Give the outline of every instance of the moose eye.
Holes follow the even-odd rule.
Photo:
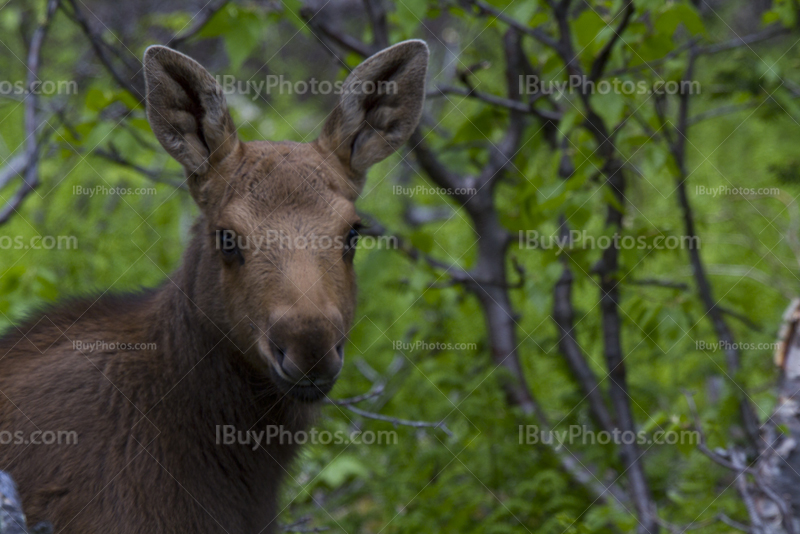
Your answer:
[[[237,243],[237,234],[230,230],[219,229],[221,230],[217,230],[217,247],[221,254],[224,260],[230,263],[237,259],[241,266],[244,264],[244,257]]]
[[[359,231],[359,226],[354,226],[356,227],[351,228],[348,234],[346,239],[344,248],[345,256],[350,258],[351,260],[354,255],[356,247],[360,236]]]

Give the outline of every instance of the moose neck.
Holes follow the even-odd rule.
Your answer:
[[[264,416],[259,424],[284,424],[284,420],[304,427],[313,410],[311,406],[299,403],[280,394],[265,371],[250,364],[242,351],[248,349],[245,342],[233,338],[232,325],[226,316],[222,293],[217,288],[221,265],[204,232],[206,227],[202,216],[193,227],[193,237],[185,253],[181,265],[159,291],[155,325],[158,341],[167,370],[163,377],[165,381],[180,382],[169,395],[199,417],[216,416],[215,424],[239,424],[251,426]]]

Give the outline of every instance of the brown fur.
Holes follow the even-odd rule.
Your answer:
[[[254,238],[277,232],[286,239],[312,236],[345,237],[359,221],[354,206],[366,169],[406,141],[420,119],[428,48],[421,41],[408,41],[372,57],[354,71],[348,79],[396,80],[399,95],[344,95],[315,143],[239,142],[222,93],[213,78],[196,61],[163,47],[150,47],[145,54],[149,120],[163,147],[185,167],[192,195],[202,210],[181,267],[161,287],[138,294],[75,300],[41,312],[0,339],[0,430],[30,435],[34,431],[76,431],[79,443],[55,445],[0,444],[0,466],[16,478],[29,521],[52,520],[57,532],[82,534],[251,533],[274,532],[279,485],[296,453],[295,446],[270,444],[254,451],[249,445],[217,445],[216,425],[261,431],[269,424],[300,431],[311,422],[314,401],[329,391],[342,366],[341,348],[354,314],[356,288],[351,253],[339,248],[286,248],[253,244],[232,259],[218,250],[218,229]],[[111,344],[151,344],[144,350],[77,350],[74,342]]]

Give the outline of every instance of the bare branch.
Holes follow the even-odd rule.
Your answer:
[[[753,531],[748,526],[738,522],[732,519],[724,513],[720,513],[717,517],[719,521],[733,528],[747,533],[751,533]]]
[[[746,467],[737,467],[729,458],[729,453],[725,450],[723,455],[712,450],[708,447],[704,432],[700,421],[700,417],[695,403],[693,398],[688,392],[684,392],[684,396],[692,416],[694,426],[699,438],[698,449],[711,460],[721,466],[738,473],[753,473],[752,470]]]
[[[684,283],[667,280],[654,279],[650,278],[642,279],[633,279],[627,278],[624,282],[630,285],[646,286],[650,286],[687,291],[690,289],[689,285]]]
[[[371,24],[373,35],[373,48],[382,49],[389,46],[389,32],[387,24],[386,9],[382,0],[364,0],[365,7]]]
[[[500,180],[508,167],[512,165],[512,161],[519,149],[525,125],[525,118],[523,114],[512,110],[509,113],[509,123],[506,136],[496,145],[490,142],[490,149],[489,160],[478,178],[481,189],[488,185],[486,195],[491,193],[491,187]],[[506,59],[506,81],[509,100],[521,103],[521,98],[518,80],[524,69],[523,63],[524,53],[522,49],[520,34],[514,29],[509,29],[504,36],[504,44]]]
[[[791,33],[792,30],[778,23],[777,23],[761,31],[742,37],[738,36],[725,42],[713,44],[697,48],[696,55],[711,55],[727,51],[738,48],[745,47]]]
[[[606,76],[612,78],[627,74],[632,74],[641,71],[655,71],[655,67],[659,66],[689,50],[690,48],[698,43],[699,38],[695,37],[675,48],[660,58],[647,62],[640,63],[636,65],[624,67],[608,72]]]
[[[162,172],[145,168],[126,159],[111,145],[109,151],[101,149],[95,149],[92,153],[97,156],[116,164],[136,171],[154,182],[167,184],[177,189],[188,191],[188,187],[185,181],[174,181],[164,178]]]
[[[440,85],[427,92],[427,97],[436,97],[451,94],[473,98],[480,100],[492,105],[505,108],[515,112],[532,114],[544,120],[558,122],[562,117],[562,113],[556,111],[544,110],[527,103],[469,89],[461,88],[449,85]]]
[[[473,185],[457,174],[451,171],[437,159],[425,142],[423,137],[418,129],[412,135],[409,142],[419,164],[433,182],[441,188],[447,190],[449,195],[460,204],[464,206],[469,202],[472,196],[465,191]]]
[[[38,161],[40,149],[37,133],[40,124],[37,118],[38,96],[37,92],[32,89],[39,80],[40,57],[43,44],[52,19],[59,4],[59,0],[49,0],[46,7],[45,18],[35,31],[31,39],[27,59],[27,87],[30,92],[25,101],[24,119],[26,136],[25,163],[23,174],[23,182],[8,202],[0,210],[0,225],[5,223],[20,208],[26,197],[36,189],[40,182],[38,170]],[[20,165],[19,160],[15,164]]]
[[[603,330],[603,350],[610,380],[609,395],[614,410],[617,427],[624,432],[635,434],[636,430],[630,402],[621,336],[622,327],[619,315],[619,250],[612,246],[605,249],[595,269],[600,278],[600,306]],[[618,232],[622,227],[623,213],[617,206],[624,206],[626,181],[616,146],[601,115],[593,108],[589,92],[581,88],[580,95],[584,106],[586,119],[584,125],[598,143],[597,154],[605,160],[602,171],[615,202],[609,202],[607,206],[606,226]],[[630,485],[630,492],[639,522],[637,530],[643,534],[657,532],[656,508],[644,470],[640,452],[637,443],[622,443],[619,447],[619,455]],[[576,75],[583,79],[583,70],[574,51],[569,16],[569,0],[562,0],[558,5],[551,2],[559,29],[559,53],[570,75]]]
[[[641,71],[654,71],[655,67],[659,66],[691,49],[695,48],[695,54],[699,56],[707,56],[758,43],[784,35],[789,34],[791,30],[778,24],[758,32],[745,36],[735,38],[725,42],[708,45],[702,47],[698,46],[700,38],[694,37],[674,49],[660,58],[649,62],[644,62],[633,66],[625,67],[611,71],[606,75],[610,77],[616,77]]]
[[[0,190],[10,183],[16,176],[22,176],[28,165],[28,155],[26,151],[22,152],[10,157],[6,161],[6,166],[0,169]]]
[[[326,397],[324,403],[340,406],[345,406],[359,403],[376,397],[382,394],[384,390],[384,386],[381,384],[364,394],[349,398],[341,399],[330,399]]]
[[[366,223],[366,227],[361,231],[362,235],[383,236],[390,237],[395,241],[397,248],[414,261],[420,260],[424,261],[433,268],[443,270],[454,282],[462,284],[473,283],[474,281],[468,272],[457,266],[448,264],[435,259],[409,244],[401,237],[390,233],[383,225],[370,215],[362,214],[362,218]]]
[[[761,332],[762,330],[761,326],[760,326],[745,315],[729,308],[721,306],[718,306],[721,312],[731,317],[736,319],[749,328],[754,331]]]
[[[732,332],[726,322],[722,311],[713,296],[713,292],[697,247],[689,247],[688,252],[697,289],[717,336],[724,346],[728,370],[731,375],[735,375],[740,367],[740,355]],[[683,215],[684,225],[684,235],[692,242],[697,236],[692,208],[689,201],[686,184],[689,174],[686,168],[685,151],[689,125],[689,92],[680,93],[678,118],[674,140],[670,145],[671,152],[676,164],[679,174],[676,178],[679,205]],[[739,395],[740,410],[745,430],[752,444],[758,450],[762,448],[759,426],[759,421],[752,403],[746,395]],[[697,55],[691,49],[688,65],[683,78],[683,82],[692,80]]]
[[[546,46],[558,50],[560,46],[559,42],[540,29],[531,27],[522,23],[505,14],[486,3],[479,0],[467,0],[468,3],[476,7],[478,15],[485,16],[492,16],[518,31],[529,35]]]
[[[300,9],[300,15],[307,23],[315,35],[320,34],[346,50],[354,52],[364,57],[371,56],[379,50],[350,35],[336,30],[321,20],[314,9],[308,6],[306,6]],[[343,66],[346,64],[341,57]],[[329,48],[328,52],[334,52]]]
[[[742,104],[735,104],[717,107],[697,114],[691,117],[687,122],[687,127],[693,126],[703,121],[723,116],[758,107],[766,101],[750,101]]]
[[[635,10],[633,0],[629,0],[629,2],[625,8],[622,18],[619,23],[612,36],[595,59],[590,70],[589,79],[594,82],[601,77],[611,56],[611,52],[625,30],[629,23]]]
[[[177,33],[167,41],[166,46],[174,48],[178,48],[201,31],[214,15],[226,5],[229,0],[212,0],[203,7],[194,17],[190,23],[192,25],[187,29],[183,30],[179,33]]]
[[[112,60],[107,54],[106,50],[115,48],[105,42],[101,36],[97,35],[91,27],[74,0],[66,0],[72,6],[72,13],[63,10],[73,21],[77,23],[88,39],[93,50],[98,58],[117,83],[126,90],[140,102],[144,102],[145,98],[143,80],[141,76],[134,76],[129,73],[126,75],[118,71],[114,65]]]
[[[617,428],[608,409],[597,379],[575,337],[574,314],[572,302],[572,288],[573,276],[568,264],[566,264],[561,276],[554,286],[553,318],[559,330],[559,348],[585,396],[593,417],[601,429],[610,432]]]
[[[447,427],[443,421],[438,422],[416,421],[392,417],[363,410],[355,407],[350,404],[344,404],[345,408],[363,417],[370,419],[378,420],[391,423],[396,426],[406,426],[416,428],[440,428],[444,433],[450,437],[454,437],[454,435]]]
[[[311,517],[304,517],[290,524],[282,526],[282,530],[285,532],[304,533],[308,533],[323,532],[329,530],[329,527],[310,527],[304,526],[311,521]]]

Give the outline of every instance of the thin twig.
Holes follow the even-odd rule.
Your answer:
[[[444,433],[450,437],[454,437],[454,435],[447,427],[443,421],[438,422],[416,421],[392,417],[363,410],[349,404],[345,404],[344,407],[354,413],[367,418],[391,423],[396,426],[406,426],[416,428],[440,428]]]
[[[229,0],[212,0],[201,9],[194,17],[190,23],[190,27],[177,33],[167,41],[166,46],[174,48],[178,48],[201,31],[214,15],[226,5]]]
[[[628,3],[624,10],[623,16],[613,34],[596,58],[593,63],[590,71],[589,78],[592,82],[598,80],[602,75],[611,56],[611,52],[630,22],[635,9],[634,4],[634,0],[628,0]]]
[[[98,149],[93,150],[92,154],[107,160],[118,165],[134,170],[151,180],[155,182],[169,185],[175,188],[188,191],[188,187],[185,181],[178,182],[166,179],[162,177],[162,172],[145,168],[126,159],[111,145],[109,151]]]
[[[698,247],[689,247],[688,253],[699,296],[711,321],[717,336],[724,346],[728,373],[735,375],[740,367],[740,355],[733,335],[714,296]],[[670,150],[678,171],[676,178],[679,205],[684,219],[684,235],[693,242],[697,235],[694,220],[694,215],[689,200],[686,184],[689,173],[686,167],[686,144],[688,137],[690,96],[688,92],[679,94],[679,106],[676,133],[670,146]],[[743,425],[752,445],[759,451],[762,447],[758,417],[750,400],[746,395],[739,395],[740,409]],[[694,50],[690,50],[688,64],[681,82],[692,82],[694,75],[694,71],[697,55]]]
[[[475,7],[478,15],[485,16],[491,16],[499,20],[518,31],[531,36],[538,41],[547,46],[556,50],[560,49],[560,43],[540,29],[531,27],[516,20],[490,5],[479,0],[467,0],[467,2]]]
[[[505,108],[520,113],[532,114],[548,121],[559,122],[564,115],[560,112],[541,109],[529,103],[508,99],[491,94],[449,85],[439,85],[428,91],[426,96],[430,98],[452,94],[477,99],[492,105]]]
[[[52,19],[59,4],[59,0],[49,0],[47,5],[44,19],[34,32],[30,44],[27,59],[27,88],[30,92],[25,101],[24,119],[26,136],[25,163],[23,174],[23,183],[0,211],[0,225],[8,221],[13,214],[17,212],[27,196],[31,194],[39,185],[40,181],[38,169],[38,161],[40,149],[36,133],[40,125],[37,119],[38,93],[33,88],[35,84],[40,81],[38,75],[40,67],[41,52],[44,41]]]
[[[689,285],[684,283],[658,279],[649,278],[641,279],[632,279],[628,278],[624,282],[630,285],[645,286],[649,286],[687,291],[690,289]]]
[[[144,102],[145,97],[143,89],[143,79],[129,75],[127,77],[117,70],[113,63],[112,59],[107,54],[106,50],[115,48],[104,41],[101,36],[97,35],[91,27],[74,0],[66,0],[72,6],[72,13],[62,9],[74,22],[76,22],[88,39],[93,50],[100,61],[118,84],[127,91],[140,102]],[[115,54],[119,56],[120,52]]]
[[[326,398],[324,403],[340,406],[346,406],[359,403],[379,396],[384,392],[384,385],[380,384],[377,387],[366,393],[353,397],[342,399],[332,399]]]

